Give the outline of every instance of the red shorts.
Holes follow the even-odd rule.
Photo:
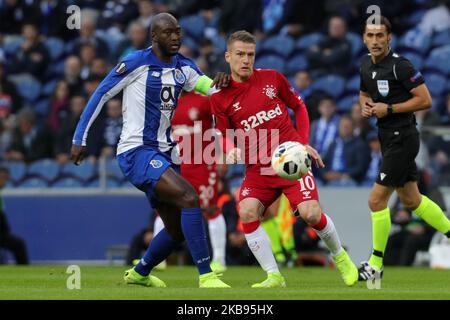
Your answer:
[[[241,186],[239,197],[239,201],[248,198],[256,198],[267,208],[284,193],[288,199],[294,212],[300,203],[311,200],[319,200],[317,185],[314,177],[311,171],[304,177],[297,181],[291,181],[278,176],[268,175],[260,175],[256,173],[250,172],[247,173]]]
[[[187,180],[195,189],[200,199],[200,204],[202,208],[204,208],[217,205],[218,195],[218,179],[219,179],[216,166],[214,165],[185,165],[181,164],[181,176]]]

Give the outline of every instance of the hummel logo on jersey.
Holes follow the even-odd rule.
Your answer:
[[[234,110],[235,111],[241,110],[242,107],[238,104],[240,104],[240,102],[235,102],[237,103],[233,104]]]
[[[378,72],[374,71],[372,73],[372,79],[374,79],[377,73]]]
[[[160,77],[160,72],[154,71],[151,73],[151,76],[156,77]]]
[[[274,99],[276,96],[275,87],[272,85],[266,85],[264,89],[263,88],[263,93],[267,95],[270,99]]]
[[[249,195],[251,190],[249,189],[251,188],[244,188],[241,193],[242,197],[243,195],[244,197]]]
[[[387,175],[384,173],[380,173],[380,178],[383,182],[384,179]]]

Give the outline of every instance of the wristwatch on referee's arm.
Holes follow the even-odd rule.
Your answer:
[[[393,108],[392,104],[388,104],[387,107],[387,114],[390,115],[393,113]]]

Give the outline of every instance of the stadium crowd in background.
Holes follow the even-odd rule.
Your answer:
[[[106,1],[0,0],[0,163],[24,162],[28,165],[38,160],[52,158],[60,166],[68,164],[71,141],[76,124],[87,100],[107,73],[127,54],[150,46],[149,27],[153,16],[160,12],[172,12],[179,20],[185,37],[179,52],[194,59],[207,75],[212,76],[219,71],[228,71],[223,57],[226,36],[235,31],[245,29],[258,37],[256,67],[276,69],[287,76],[293,87],[306,102],[311,122],[311,145],[317,149],[328,164],[326,169],[316,175],[321,184],[337,186],[371,185],[375,179],[380,159],[380,152],[372,120],[362,119],[358,100],[360,58],[366,53],[361,36],[361,28],[366,17],[365,10],[369,5],[377,4],[391,21],[395,32],[392,48],[410,59],[424,75],[433,97],[432,110],[415,113],[423,141],[418,163],[423,180],[431,187],[450,185],[450,136],[434,134],[430,127],[443,126],[450,128],[450,18],[449,1],[437,0],[392,1],[382,0],[335,1],[329,0],[250,0],[230,1],[208,0],[112,0]],[[122,124],[120,109],[121,100],[119,96],[106,105],[92,129],[88,144],[89,161],[94,163],[102,156],[113,159]],[[67,7],[73,3],[81,8],[81,25],[79,30],[67,28]],[[233,190],[240,185],[242,172],[224,176]],[[24,174],[6,186],[19,188],[35,177]],[[229,241],[239,247],[239,235],[232,232]],[[78,183],[82,186],[90,184],[97,176],[93,175]],[[50,186],[64,176],[57,176],[50,180],[45,180],[43,185]]]

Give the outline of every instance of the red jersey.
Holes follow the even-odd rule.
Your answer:
[[[203,158],[205,147],[211,144],[211,141],[203,141],[203,136],[207,130],[211,130],[213,126],[209,98],[192,92],[184,95],[180,98],[172,120],[173,135],[175,139],[180,145],[181,171],[181,175],[193,185],[197,192],[200,198],[202,207],[216,206],[217,201],[217,184],[218,176],[215,163],[206,164]]]
[[[213,113],[216,119],[216,128],[226,136],[226,129],[237,129],[244,134],[257,134],[257,139],[244,139],[244,153],[247,170],[254,170],[263,167],[270,167],[270,160],[272,152],[277,145],[271,145],[272,138],[278,138],[278,144],[287,141],[297,141],[303,144],[308,144],[309,126],[309,120],[306,107],[301,98],[297,95],[284,76],[275,70],[254,69],[252,75],[248,81],[241,83],[232,80],[229,86],[221,89],[210,97]],[[298,132],[294,127],[288,113],[287,106],[295,111]],[[263,137],[261,129],[266,129]],[[271,131],[271,129],[278,129],[278,131]],[[252,159],[255,155],[258,159]],[[264,162],[261,156],[264,155]]]

